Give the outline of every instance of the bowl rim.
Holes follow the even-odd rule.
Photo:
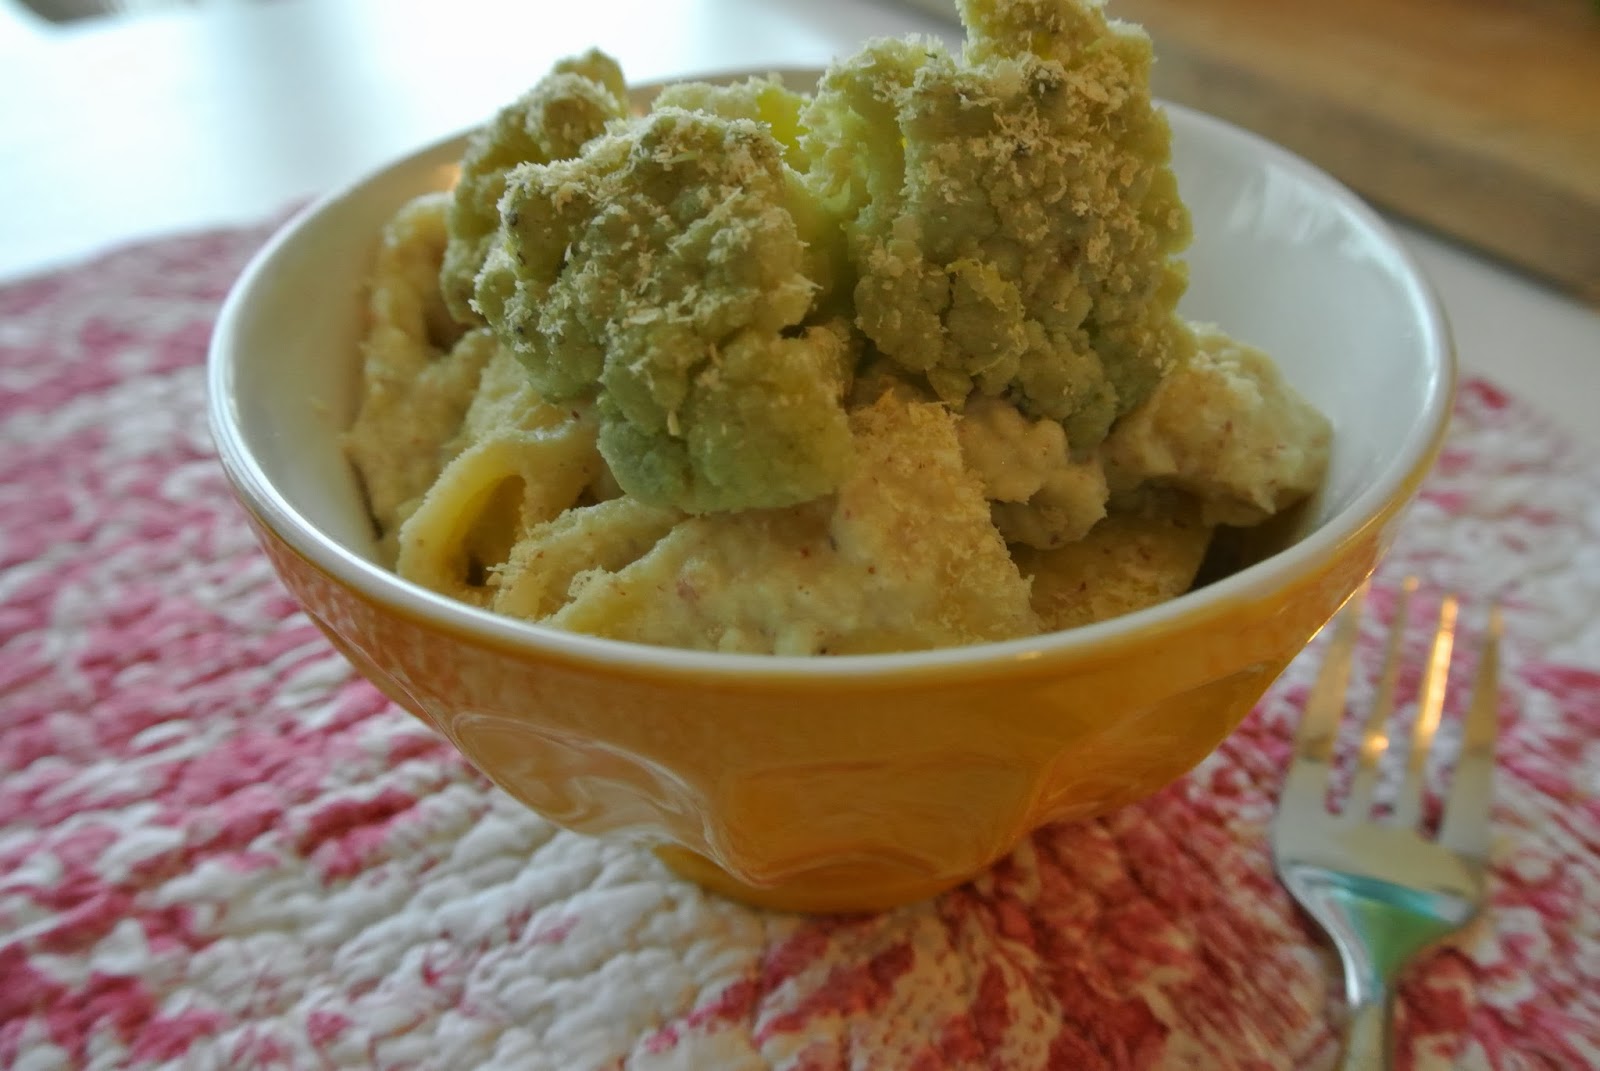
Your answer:
[[[307,562],[374,605],[487,647],[627,676],[646,674],[733,685],[774,680],[816,686],[897,678],[907,674],[976,676],[1069,658],[1106,656],[1123,646],[1220,618],[1231,609],[1311,574],[1410,500],[1441,446],[1449,424],[1458,373],[1453,342],[1439,300],[1415,257],[1379,213],[1337,179],[1286,148],[1227,121],[1174,102],[1157,100],[1174,127],[1186,126],[1249,154],[1260,154],[1322,190],[1375,239],[1403,270],[1399,276],[1420,328],[1418,346],[1429,359],[1424,404],[1394,456],[1342,510],[1283,550],[1192,592],[1160,604],[1089,625],[1008,640],[898,653],[802,656],[696,651],[574,633],[475,607],[423,587],[356,553],[310,523],[275,487],[245,445],[233,385],[246,308],[280,253],[326,210],[355,197],[382,175],[462,145],[471,130],[453,133],[390,160],[309,203],[281,225],[249,261],[227,294],[214,326],[207,357],[207,404],[212,434],[222,466],[242,505],[256,520]],[[816,75],[816,71],[784,71],[785,79]]]

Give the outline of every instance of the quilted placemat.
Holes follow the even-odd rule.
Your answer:
[[[1190,777],[1105,820],[1045,828],[980,879],[929,902],[866,918],[805,918],[760,912],[715,898],[670,875],[645,852],[565,833],[519,807],[353,673],[276,583],[225,487],[206,429],[202,364],[211,322],[225,290],[265,230],[214,232],[130,247],[74,269],[0,286],[0,1067],[21,1068],[789,1068],[1325,1068],[1336,1058],[1339,985],[1333,957],[1273,878],[1264,835],[1320,643],[1293,665],[1237,733]],[[1373,655],[1399,577],[1420,575],[1425,599],[1456,588],[1468,597],[1468,631],[1491,595],[1506,600],[1508,623],[1491,907],[1485,920],[1410,978],[1402,1007],[1403,1068],[1570,1069],[1600,1065],[1600,456],[1578,449],[1493,384],[1466,383],[1447,448],[1378,580],[1365,653]]]

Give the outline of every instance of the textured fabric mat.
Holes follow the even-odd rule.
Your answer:
[[[352,672],[286,596],[253,544],[214,459],[204,416],[202,362],[211,320],[227,286],[264,231],[217,232],[128,248],[73,270],[0,286],[0,1067],[264,1068],[1293,1068],[1329,1066],[1335,1056],[1340,994],[1334,959],[1273,878],[1264,835],[1320,642],[1294,665],[1237,733],[1191,777],[1107,819],[1043,829],[984,877],[937,900],[868,918],[807,919],[759,912],[711,897],[670,875],[646,853],[561,832],[511,801]],[[1467,383],[1447,449],[1379,579],[1364,647],[1372,655],[1399,576],[1418,573],[1425,601],[1452,587],[1467,594],[1469,632],[1490,594],[1509,605],[1491,911],[1469,934],[1429,960],[1404,989],[1402,1068],[1581,1068],[1600,1064],[1600,457],[1577,450],[1494,385]],[[1355,687],[1371,692],[1371,659]]]

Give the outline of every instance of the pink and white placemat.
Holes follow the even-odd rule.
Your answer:
[[[227,286],[265,232],[247,229],[158,241],[0,290],[0,1066],[15,1068],[788,1068],[1319,1068],[1334,1060],[1339,996],[1335,961],[1272,877],[1264,835],[1318,647],[1296,663],[1222,749],[1180,784],[1107,819],[1044,829],[986,875],[933,901],[876,916],[812,919],[764,913],[717,899],[671,876],[646,853],[560,831],[512,802],[352,672],[278,586],[226,490],[205,426],[202,362],[212,319]],[[1459,588],[1474,607],[1503,596],[1509,624],[1490,912],[1481,924],[1417,972],[1404,991],[1402,1068],[1574,1069],[1600,1064],[1600,458],[1575,448],[1492,384],[1466,383],[1448,447],[1377,584],[1380,620],[1402,574],[1420,575],[1425,598]]]

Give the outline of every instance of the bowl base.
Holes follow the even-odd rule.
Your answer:
[[[810,870],[792,880],[773,885],[753,885],[738,879],[700,853],[675,845],[655,846],[654,853],[671,871],[711,892],[758,908],[812,914],[851,914],[875,912],[927,899],[974,877],[979,871],[954,877],[899,875],[889,879],[880,867],[841,865]]]

